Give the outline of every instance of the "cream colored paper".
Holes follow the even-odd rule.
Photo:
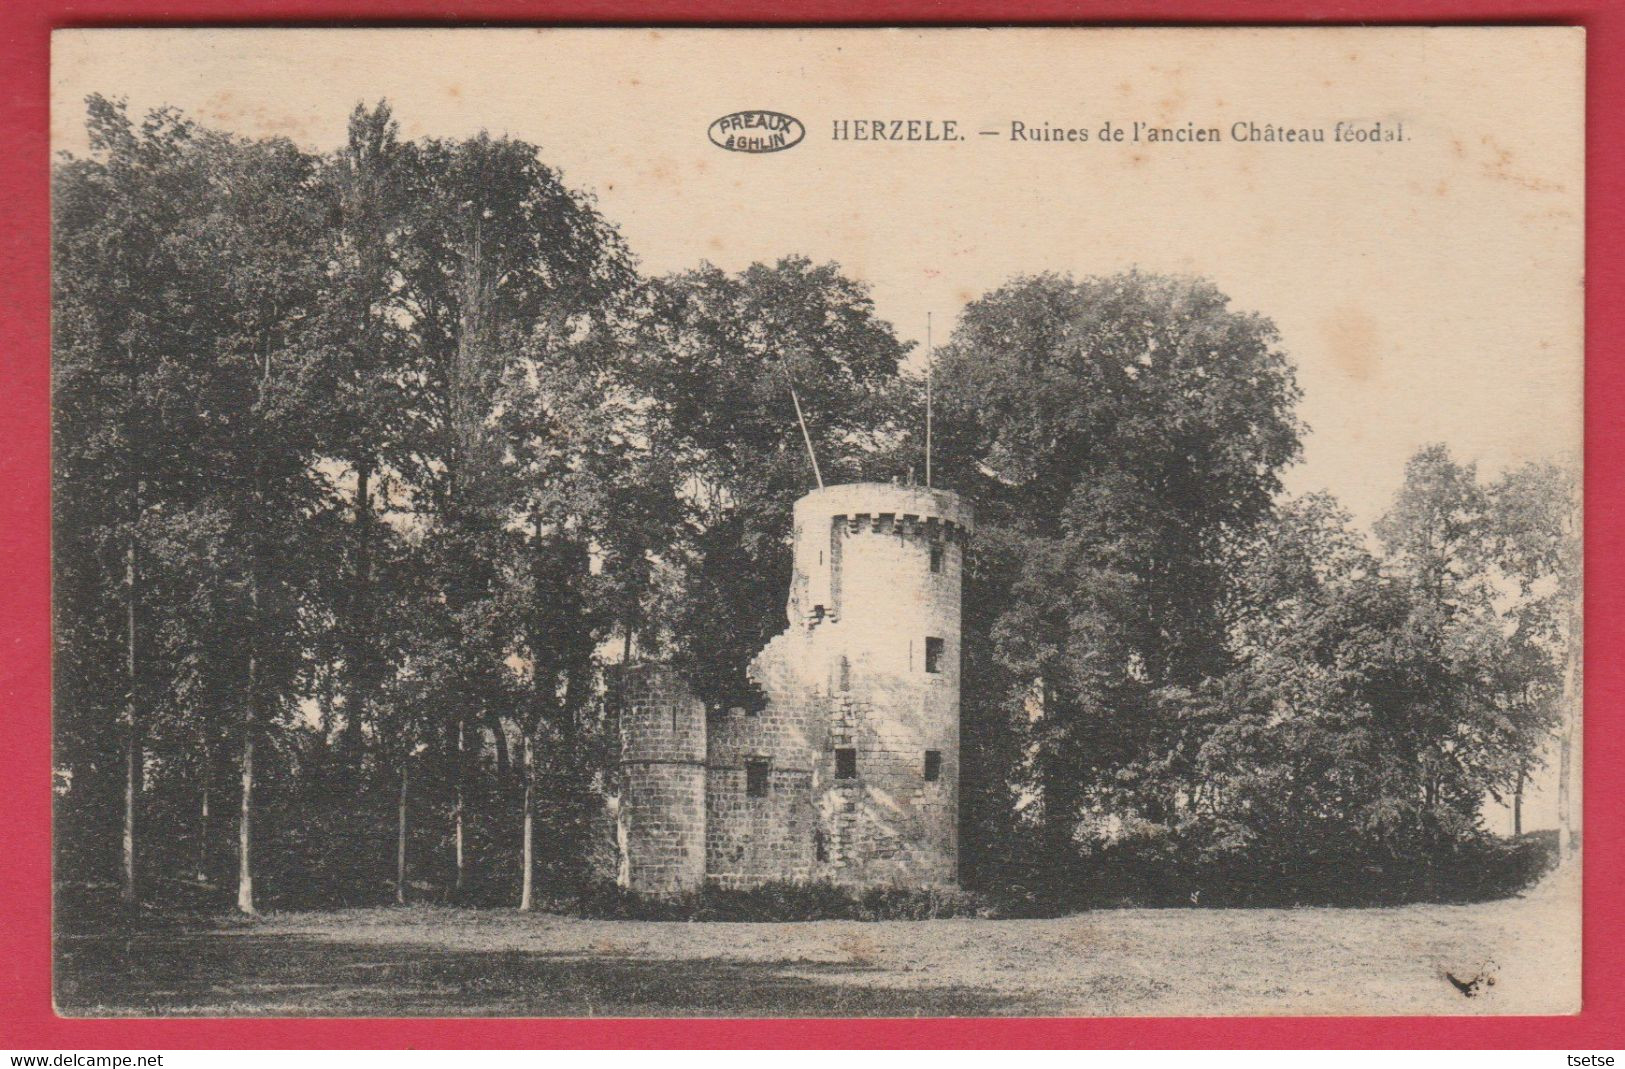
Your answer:
[[[878,314],[923,344],[929,312],[939,344],[951,332],[958,309],[1016,274],[1058,271],[1082,276],[1136,269],[1210,276],[1238,307],[1268,315],[1279,327],[1303,389],[1304,459],[1285,476],[1289,492],[1329,489],[1368,527],[1388,503],[1414,450],[1442,441],[1490,474],[1536,458],[1578,465],[1582,433],[1584,32],[1571,28],[58,31],[53,41],[53,147],[86,152],[82,100],[89,93],[128,97],[132,114],[171,104],[209,125],[326,151],[341,144],[355,103],[388,98],[407,138],[492,132],[531,141],[616,224],[644,269],[655,275],[710,261],[729,271],[801,253],[834,262],[871,286]],[[956,949],[974,928],[921,932],[917,950],[871,939],[859,925],[790,930],[805,959],[849,964],[853,982],[906,986],[923,970],[941,983],[1059,992],[1064,1013],[1568,1013],[1579,1007],[1577,863],[1536,895],[1480,906],[1354,912],[1346,937],[1396,962],[1385,985],[1340,987],[1318,962],[1265,956],[1248,968],[1279,968],[1269,980],[1229,972],[1225,937],[1204,946],[1196,974],[1185,975],[1173,947],[1187,918],[1169,916],[1169,945],[1143,952],[1148,995],[1122,999],[1108,982],[1088,991],[1098,947],[1159,946],[1155,914],[1117,924],[1098,913],[1068,925],[1059,920],[1038,949],[1010,948],[1009,969]],[[1346,930],[1321,911],[1242,914],[1227,938],[1239,943],[1292,936],[1315,955]],[[709,132],[724,115],[766,110],[795,118],[804,136],[765,154],[720,149]],[[1470,952],[1434,933],[1437,922],[1481,930],[1499,980],[1493,998],[1463,999],[1438,978]],[[1555,789],[1548,771],[1525,803],[1530,827],[1556,827]],[[734,944],[683,952],[795,957],[748,934]],[[598,944],[574,928],[560,934],[557,950],[590,955]],[[1011,930],[992,923],[986,939],[998,947]]]

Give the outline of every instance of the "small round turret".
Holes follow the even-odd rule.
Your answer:
[[[707,724],[703,703],[693,697],[674,674],[661,665],[641,665],[623,669],[623,697],[619,714],[621,794],[616,826],[623,860],[618,882],[629,889],[647,894],[670,895],[698,889],[705,878]]]

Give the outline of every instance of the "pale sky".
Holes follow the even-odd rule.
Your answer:
[[[1304,387],[1305,461],[1287,475],[1290,491],[1329,489],[1368,524],[1397,488],[1406,456],[1435,439],[1493,472],[1528,458],[1577,459],[1581,432],[1583,33],[1573,28],[1250,31],[1116,30],[879,31],[179,30],[59,31],[55,40],[53,132],[58,149],[84,151],[82,97],[91,92],[128,96],[133,114],[164,103],[243,135],[285,134],[309,149],[336,149],[354,103],[390,98],[405,137],[506,133],[535,143],[572,186],[591,190],[650,274],[711,262],[730,271],[792,253],[836,262],[871,285],[878,311],[904,337],[923,342],[928,310],[942,341],[965,303],[1016,274],[1053,270],[1089,276],[1129,269],[1209,275],[1242,308],[1274,319]],[[711,120],[745,108],[788,112],[807,126],[805,142],[776,154],[726,153],[706,139]],[[1332,128],[1337,121],[1403,123],[1408,141],[1384,144],[1246,144],[1228,139],[1234,122]],[[832,141],[834,119],[955,119],[965,141],[895,144]],[[1217,144],[1098,143],[1105,121],[1220,128]],[[1010,122],[1089,129],[1089,143],[1011,143]]]

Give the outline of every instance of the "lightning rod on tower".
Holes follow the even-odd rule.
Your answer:
[[[809,457],[818,488],[823,489],[824,485],[813,445],[790,371],[788,359],[781,349],[779,356],[782,372],[791,397],[798,423]]]

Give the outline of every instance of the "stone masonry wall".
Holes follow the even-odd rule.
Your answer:
[[[725,886],[747,886],[778,879],[805,880],[811,876],[816,852],[816,816],[813,804],[812,776],[817,753],[824,747],[828,728],[820,710],[802,702],[775,702],[770,700],[759,714],[735,710],[712,721],[709,739],[707,869],[710,881]],[[759,657],[755,664],[772,663],[774,679],[754,679],[767,695],[781,692],[789,683],[789,665],[780,657]],[[753,759],[768,762],[767,792],[759,798],[747,795],[746,766]],[[773,641],[781,646],[788,638],[782,635]]]
[[[704,708],[663,665],[629,667],[624,673],[620,720],[621,754],[617,830],[622,860],[619,882],[628,889],[647,894],[672,895],[697,889],[704,882],[706,827],[706,721]]]

